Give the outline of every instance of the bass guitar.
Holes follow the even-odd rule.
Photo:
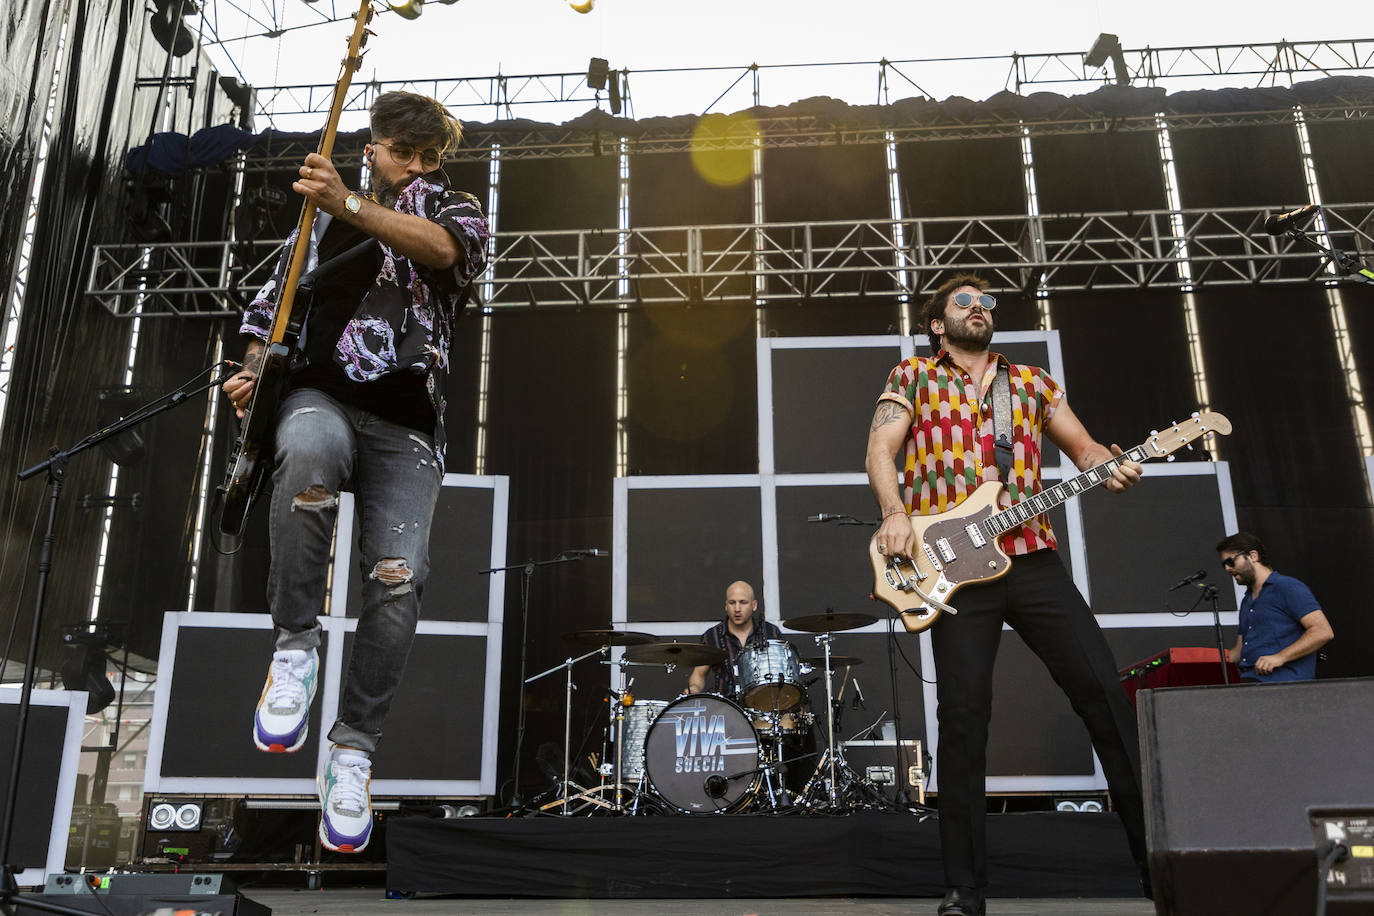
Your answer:
[[[1126,461],[1144,462],[1166,457],[1195,441],[1214,435],[1229,435],[1233,426],[1220,412],[1204,411],[1161,432],[1153,432],[1144,443],[1000,511],[996,508],[1005,485],[997,481],[984,482],[956,507],[934,515],[911,514],[910,519],[917,539],[913,558],[887,556],[877,551],[877,534],[870,540],[869,553],[874,573],[873,597],[891,606],[900,616],[907,631],[918,632],[931,626],[943,612],[957,613],[949,602],[961,587],[997,580],[1010,570],[1011,560],[998,543],[1003,534],[1056,506],[1111,479],[1112,471]]]
[[[315,204],[308,200],[303,205],[288,271],[280,284],[270,333],[254,384],[254,388],[229,459],[225,481],[221,488],[220,531],[242,537],[252,505],[270,471],[276,416],[285,391],[308,306],[308,297],[297,294],[306,259],[316,212]],[[330,111],[317,153],[325,158],[331,158],[340,117],[353,74],[360,68],[373,11],[370,0],[364,0],[354,18],[354,27],[339,79],[335,84]]]

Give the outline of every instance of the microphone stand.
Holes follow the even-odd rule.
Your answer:
[[[1359,259],[1326,245],[1296,225],[1287,230],[1287,234],[1293,239],[1306,243],[1322,253],[1343,278],[1348,278],[1361,283],[1374,285],[1374,272],[1364,267]]]
[[[1226,649],[1225,649],[1219,613],[1219,590],[1212,584],[1198,583],[1201,593],[1193,608],[1205,600],[1210,601],[1215,636],[1219,653],[1219,659],[1222,671],[1222,683],[1226,685],[1230,684]]]
[[[593,555],[585,552],[564,551],[549,559],[541,560],[528,560],[523,563],[478,570],[478,575],[488,575],[517,569],[521,571],[521,615],[522,619],[519,706],[515,754],[512,777],[511,808],[523,808],[519,779],[526,720],[525,701],[528,640],[529,604],[531,581],[536,568],[588,559]],[[565,763],[568,752],[565,739]]]
[[[45,471],[48,485],[48,508],[46,526],[39,553],[33,615],[14,735],[9,778],[0,833],[0,865],[3,869],[3,884],[0,888],[0,906],[7,911],[16,904],[19,891],[16,876],[19,870],[10,860],[12,836],[20,781],[20,770],[27,730],[43,615],[45,610],[48,583],[53,565],[57,512],[70,458],[196,396],[223,383],[237,371],[232,362],[222,361],[206,371],[225,370],[223,374],[192,390],[186,390],[195,380],[139,408],[126,417],[87,436],[65,449],[51,448],[48,459],[17,473],[18,480],[23,481]],[[26,897],[24,907],[55,913],[84,914],[89,912]]]

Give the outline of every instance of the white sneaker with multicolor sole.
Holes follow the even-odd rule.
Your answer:
[[[367,757],[351,754],[346,749],[326,760],[317,781],[322,813],[319,830],[320,843],[327,849],[337,852],[361,852],[369,843],[373,820],[370,799],[370,762]]]
[[[318,680],[318,652],[312,650],[281,650],[274,653],[267,678],[254,717],[253,738],[257,749],[271,753],[292,753],[305,743],[308,733],[308,719]]]

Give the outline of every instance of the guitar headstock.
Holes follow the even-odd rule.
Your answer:
[[[1229,435],[1232,430],[1232,426],[1228,418],[1216,411],[1206,410],[1195,413],[1187,420],[1174,423],[1162,431],[1152,431],[1150,437],[1141,446],[1151,458],[1160,458],[1170,455],[1193,442],[1214,435]]]

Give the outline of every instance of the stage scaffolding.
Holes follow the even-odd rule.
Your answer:
[[[1054,294],[1116,289],[1186,290],[1213,287],[1311,283],[1329,278],[1313,251],[1289,238],[1269,236],[1262,230],[1269,208],[1206,209],[885,220],[806,222],[504,233],[494,235],[495,277],[477,287],[481,306],[492,309],[582,308],[633,308],[685,303],[802,304],[812,300],[917,297],[929,294],[947,271],[966,268],[992,276],[996,287]],[[141,297],[140,317],[234,318],[271,274],[283,242],[254,243],[217,242],[101,245],[95,251],[86,293],[118,317],[131,317]],[[1363,256],[1374,251],[1374,203],[1335,204],[1325,209],[1328,240],[1334,248]],[[1183,250],[1191,270],[1186,277],[1177,270]]]

